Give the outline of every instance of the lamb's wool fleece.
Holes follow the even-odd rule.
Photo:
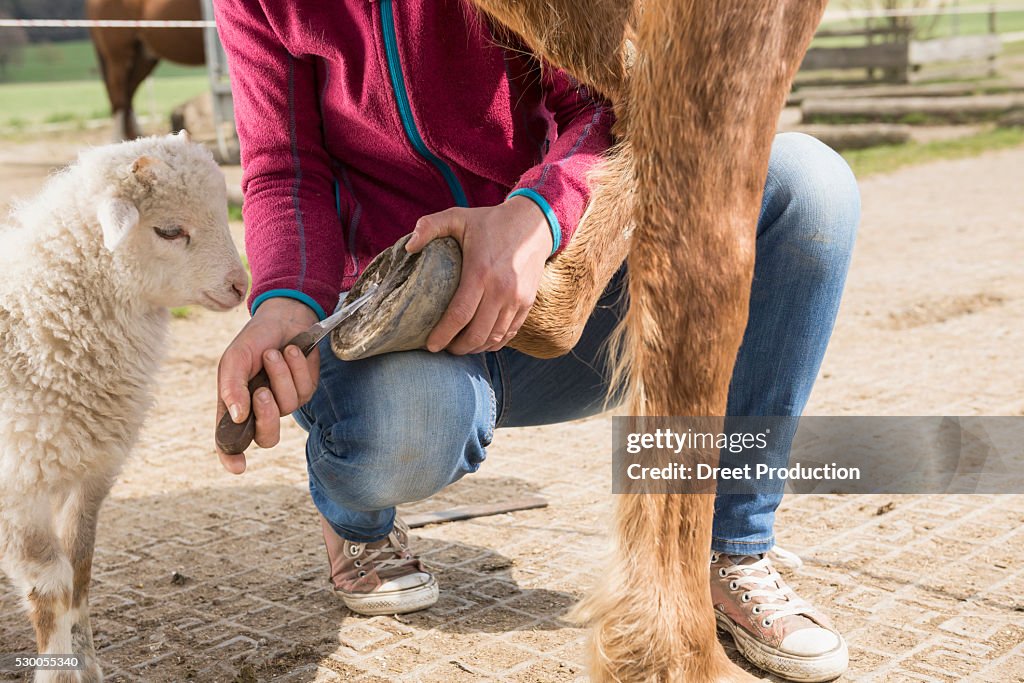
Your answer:
[[[37,671],[36,683],[100,683],[103,676],[96,657],[89,614],[88,595],[98,511],[137,436],[151,402],[151,388],[166,336],[169,306],[195,304],[223,311],[241,303],[247,280],[228,228],[225,183],[210,154],[181,135],[145,139],[89,150],[68,169],[52,177],[38,197],[14,210],[12,224],[0,231],[0,409],[0,565],[21,591],[41,655],[75,653],[84,665],[80,672]]]
[[[0,405],[0,515],[5,508],[4,499],[43,486],[58,494],[67,481],[90,469],[116,473],[135,440],[151,400],[150,384],[165,343],[168,313],[159,296],[163,276],[135,252],[108,251],[97,216],[99,204],[113,192],[137,205],[142,218],[174,205],[183,213],[208,212],[207,216],[183,215],[183,220],[224,220],[213,212],[226,212],[223,178],[206,149],[171,136],[91,149],[81,154],[76,163],[52,177],[37,198],[14,209],[13,223],[0,231]],[[172,181],[147,184],[132,175],[132,162],[145,155],[167,164]]]

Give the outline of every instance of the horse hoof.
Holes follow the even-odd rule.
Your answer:
[[[427,338],[444,313],[458,286],[461,272],[461,250],[457,241],[449,237],[433,240],[419,253],[410,254],[405,251],[408,235],[373,260],[349,292],[348,299],[353,300],[362,294],[370,284],[377,284],[378,288],[369,301],[334,330],[331,336],[331,348],[337,357],[347,361],[356,360],[386,353],[424,348]]]

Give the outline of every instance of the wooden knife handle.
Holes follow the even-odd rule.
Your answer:
[[[255,391],[261,388],[270,386],[270,381],[266,371],[261,369],[259,373],[249,381],[248,388],[250,395],[250,409],[246,418],[242,423],[235,423],[229,413],[225,412],[216,429],[215,438],[217,446],[222,452],[232,455],[243,453],[252,443],[255,433],[255,415],[252,404],[252,397]]]
[[[259,373],[248,382],[248,389],[250,396],[250,408],[246,419],[240,423],[235,423],[227,411],[222,417],[215,431],[215,440],[218,448],[223,452],[230,455],[241,454],[251,445],[255,435],[255,416],[253,408],[253,395],[259,389],[265,387],[270,388],[270,381],[265,369],[261,369]],[[293,338],[282,347],[282,351],[288,346],[298,346],[307,357],[315,347],[313,332],[304,331]]]

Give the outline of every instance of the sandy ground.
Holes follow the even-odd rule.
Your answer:
[[[236,478],[222,471],[212,449],[214,373],[220,352],[247,317],[243,311],[220,315],[200,311],[174,323],[170,354],[160,377],[159,399],[134,456],[110,497],[101,519],[93,594],[94,626],[109,681],[585,681],[582,646],[586,634],[566,621],[567,608],[600,576],[610,520],[610,420],[606,417],[553,427],[500,432],[480,473],[412,509],[427,510],[536,492],[549,498],[550,508],[425,528],[415,541],[442,584],[442,597],[435,609],[401,618],[352,616],[325,589],[325,568],[316,519],[305,489],[302,431],[288,423],[279,447],[252,455],[248,474]],[[1024,268],[1024,148],[966,160],[934,163],[863,181],[863,222],[843,308],[809,411],[813,414],[916,415],[1024,415]],[[791,496],[783,503],[778,520],[779,543],[803,556],[807,566],[789,576],[799,592],[831,613],[851,645],[850,681],[1024,681],[1024,496],[921,496]],[[70,141],[57,139],[30,145],[0,144],[0,203],[35,190],[48,169],[71,158]],[[9,584],[0,579],[0,651],[31,651],[30,630]]]

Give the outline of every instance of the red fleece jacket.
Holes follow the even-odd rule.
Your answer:
[[[272,296],[287,296],[306,302],[322,317],[334,308],[339,292],[349,289],[369,260],[412,230],[419,217],[454,206],[497,206],[511,194],[522,194],[540,205],[552,229],[556,251],[568,243],[589,200],[587,175],[611,143],[612,114],[608,102],[594,97],[565,74],[492,33],[490,23],[462,0],[219,0],[215,3],[219,32],[228,55],[244,173],[246,248],[253,277],[250,310]]]

